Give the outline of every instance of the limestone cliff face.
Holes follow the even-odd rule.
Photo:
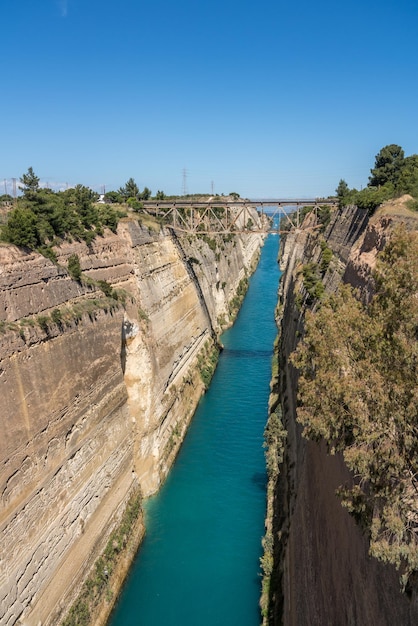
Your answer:
[[[199,361],[213,346],[221,326],[229,323],[229,306],[245,273],[253,268],[262,240],[260,235],[243,235],[228,242],[220,237],[212,241],[179,239],[169,232],[156,233],[140,227],[136,221],[125,219],[119,224],[117,233],[98,238],[88,247],[83,243],[68,243],[57,249],[58,265],[35,253],[26,253],[11,246],[0,247],[0,371],[2,436],[0,440],[0,623],[10,626],[16,623],[31,625],[58,623],[106,542],[132,493],[140,488],[145,496],[157,491],[174,459],[204,387],[199,371]],[[76,253],[86,280],[77,283],[67,272],[68,258]],[[106,289],[110,284],[117,299]]]
[[[416,624],[418,619],[417,605],[400,592],[399,577],[395,570],[369,557],[367,540],[334,493],[338,487],[351,481],[351,477],[340,455],[329,456],[323,445],[303,440],[300,426],[296,421],[297,389],[297,373],[288,360],[303,330],[303,311],[307,296],[301,280],[301,266],[309,262],[318,262],[321,254],[314,218],[310,216],[301,229],[287,237],[281,253],[282,277],[278,312],[280,332],[279,359],[279,392],[287,434],[284,460],[274,489],[273,550],[274,564],[270,590],[270,605],[266,624],[348,625],[397,624]],[[342,279],[359,288],[365,301],[370,298],[373,288],[371,274],[377,253],[384,245],[390,228],[403,218],[382,211],[369,222],[367,215],[353,207],[337,212],[324,234],[327,245],[335,253],[323,279],[328,289],[333,290]]]

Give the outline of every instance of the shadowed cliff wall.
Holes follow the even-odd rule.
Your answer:
[[[288,360],[303,331],[303,315],[307,296],[301,280],[301,268],[304,263],[320,261],[321,252],[313,216],[309,216],[301,231],[290,233],[282,249],[281,259],[283,272],[278,310],[280,335],[279,357],[279,391],[284,424],[287,431],[284,459],[273,493],[273,550],[274,564],[270,590],[270,603],[266,623],[277,625],[368,625],[417,624],[418,612],[416,602],[400,591],[399,575],[394,568],[369,557],[367,539],[341,504],[335,493],[339,486],[351,483],[351,477],[340,455],[329,456],[321,443],[307,442],[301,435],[302,428],[296,421],[298,375]],[[371,275],[377,253],[385,245],[389,227],[401,220],[397,217],[378,216],[368,225],[368,216],[351,206],[337,212],[324,234],[327,245],[335,253],[323,280],[329,290],[334,290],[343,278],[360,289],[364,300],[370,298],[373,287]]]

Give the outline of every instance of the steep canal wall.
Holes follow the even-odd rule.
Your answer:
[[[313,214],[308,215],[301,229],[290,233],[282,243],[280,261],[283,272],[280,289],[277,316],[279,331],[276,367],[273,376],[269,424],[266,432],[268,444],[269,502],[263,564],[265,575],[262,603],[264,624],[289,626],[303,624],[318,625],[329,624],[350,625],[417,624],[417,603],[400,591],[399,574],[392,566],[385,565],[369,556],[367,538],[336,496],[336,489],[344,484],[352,484],[352,478],[339,454],[330,457],[324,444],[305,440],[301,435],[302,427],[296,420],[298,373],[288,360],[303,333],[305,312],[315,306],[314,289],[322,290],[311,278],[308,291],[303,272],[310,263],[322,268],[322,286],[333,292],[342,280],[359,288],[364,302],[371,298],[373,287],[371,276],[377,254],[384,246],[391,228],[397,223],[411,220],[400,201],[397,205],[384,207],[371,219],[363,212],[353,207],[342,209],[335,214],[326,228],[322,228]]]
[[[272,352],[276,331],[274,313],[276,302],[279,273],[277,263],[278,237],[270,234],[264,244],[256,271],[250,278],[248,290],[234,325],[221,335],[223,348],[208,391],[201,400],[169,478],[158,493],[146,503],[147,532],[109,626],[136,626],[141,623],[156,626],[208,626],[234,624],[241,626],[259,626],[260,562],[265,506],[265,468],[263,436],[267,415]]]
[[[106,607],[100,619],[108,612],[144,530],[137,512],[138,495],[151,495],[161,486],[172,464],[216,360],[218,333],[231,323],[243,295],[247,279],[256,264],[263,239],[260,235],[174,237],[172,232],[143,228],[136,219],[126,218],[119,223],[117,233],[108,232],[87,245],[83,242],[69,242],[56,249],[57,264],[38,254],[7,245],[0,246],[0,367],[2,436],[0,444],[0,622],[6,626],[18,623],[34,626],[60,623],[83,587],[83,599],[77,610],[84,611],[84,604],[94,605],[103,591]]]

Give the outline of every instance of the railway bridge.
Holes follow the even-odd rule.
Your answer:
[[[140,211],[155,216],[177,231],[192,234],[222,234],[249,232],[280,232],[279,228],[274,228],[273,224],[284,217],[291,227],[298,228],[300,224],[300,212],[303,207],[311,207],[315,210],[322,206],[337,206],[337,198],[293,199],[286,198],[272,199],[268,198],[260,199],[233,199],[218,197],[214,197],[207,200],[194,200],[177,198],[173,200],[153,200],[143,201]]]

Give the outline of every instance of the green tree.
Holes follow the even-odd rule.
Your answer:
[[[68,272],[73,279],[79,282],[81,279],[81,267],[79,258],[77,254],[72,254],[68,259]]]
[[[38,191],[39,187],[39,177],[35,175],[32,167],[29,167],[27,173],[23,174],[21,178],[19,179],[22,186],[23,192],[25,196],[32,196]]]
[[[131,197],[127,199],[127,203],[129,207],[133,210],[138,212],[139,211],[143,208],[143,203],[138,200],[138,199]]]
[[[402,168],[399,177],[397,185],[398,185],[398,192],[401,194],[407,193],[413,195],[414,197],[418,197],[418,155],[414,154],[404,159]]]
[[[370,214],[371,214],[375,211],[377,207],[390,198],[394,197],[395,189],[391,182],[386,182],[385,184],[379,187],[367,187],[356,193],[353,196],[354,203],[361,209],[367,209]]]
[[[164,192],[159,190],[158,190],[155,197],[156,200],[164,200],[165,198],[166,197]]]
[[[120,214],[111,206],[106,205],[102,205],[99,210],[100,223],[104,226],[108,227],[112,232],[116,233],[118,221],[119,221]]]
[[[82,224],[84,230],[90,230],[93,226],[97,228],[100,224],[99,216],[97,208],[92,204],[98,199],[98,194],[83,185],[79,184],[72,191],[72,197],[74,205]]]
[[[353,484],[340,490],[343,503],[369,533],[371,554],[379,559],[393,563],[401,570],[403,584],[418,568],[418,350],[417,323],[418,261],[418,234],[400,229],[394,233],[379,259],[375,275],[376,294],[367,308],[357,300],[351,288],[346,286],[324,303],[316,313],[306,313],[306,335],[290,359],[300,371],[298,420],[304,427],[304,436],[314,440],[325,440],[331,452],[340,451],[353,475]]]
[[[122,201],[122,198],[120,194],[116,191],[109,191],[104,194],[104,196],[105,200],[112,203],[118,203]]]
[[[340,207],[344,206],[347,204],[346,200],[348,199],[350,190],[345,180],[344,179],[340,179],[339,183],[336,190],[336,194],[338,198],[338,203]]]
[[[17,207],[10,214],[7,222],[2,231],[2,238],[6,241],[15,245],[23,247],[27,247],[33,249],[41,243],[38,236],[37,223],[37,215],[30,209],[26,209],[21,207]]]
[[[144,187],[144,188],[139,197],[142,200],[149,200],[152,194],[151,190],[147,187]]]
[[[132,177],[128,179],[125,185],[119,188],[118,192],[122,198],[126,200],[131,197],[139,199],[140,191],[139,193],[139,188],[135,182],[135,181]]]
[[[23,191],[37,191],[39,188],[39,178],[34,172],[33,168],[29,166],[27,173],[23,174],[21,178],[19,179],[23,187]]]
[[[398,145],[394,144],[390,144],[381,149],[375,158],[375,167],[371,171],[371,175],[369,178],[369,187],[377,187],[391,182],[396,188],[404,160],[404,150]]]

